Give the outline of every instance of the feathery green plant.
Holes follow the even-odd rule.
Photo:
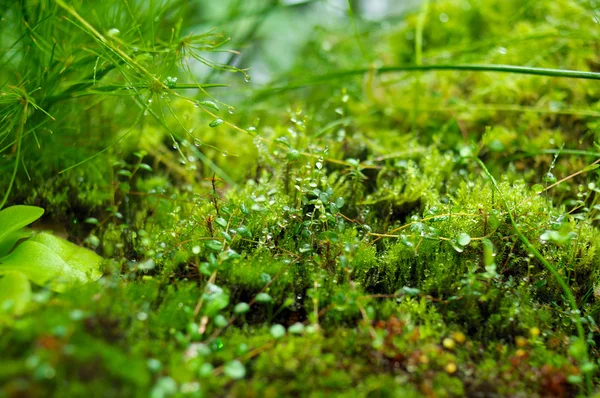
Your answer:
[[[0,208],[6,204],[18,171],[31,178],[30,170],[37,175],[42,161],[47,169],[43,178],[79,165],[119,143],[148,115],[160,127],[165,129],[174,146],[182,139],[201,142],[202,137],[192,136],[193,128],[184,125],[170,105],[171,98],[179,98],[190,102],[215,120],[219,101],[206,91],[224,84],[200,84],[201,76],[211,70],[240,72],[249,80],[249,75],[241,69],[213,61],[209,54],[222,52],[228,40],[214,31],[198,34],[189,31],[189,20],[182,18],[189,8],[184,1],[160,1],[149,3],[145,1],[95,2],[51,1],[3,2],[4,13],[0,28],[0,140],[1,169],[4,176],[10,170],[7,190],[1,195]],[[177,125],[165,123],[165,110],[177,119]],[[118,138],[115,131],[128,124],[131,128]],[[198,96],[209,97],[204,101],[197,101]],[[62,157],[52,157],[59,150]]]

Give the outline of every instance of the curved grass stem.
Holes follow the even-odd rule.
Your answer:
[[[259,93],[259,96],[267,95],[271,92],[278,92],[296,89],[314,85],[318,85],[325,82],[368,73],[381,74],[400,72],[450,71],[464,71],[485,72],[508,73],[554,77],[593,80],[600,80],[600,73],[595,72],[522,66],[497,64],[430,64],[428,65],[400,65],[392,66],[372,67],[335,71],[337,72],[314,76],[307,79],[295,81],[291,81],[284,86],[271,88]]]

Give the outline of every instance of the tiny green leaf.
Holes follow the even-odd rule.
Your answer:
[[[228,322],[226,318],[223,315],[219,314],[220,315],[216,315],[213,321],[214,321],[215,326],[222,328],[226,326],[227,326]]]
[[[288,328],[288,332],[292,334],[301,334],[304,330],[304,326],[302,323],[298,322],[292,325]]]
[[[207,247],[212,250],[217,251],[218,251],[222,250],[223,246],[223,243],[217,240],[211,240],[207,242],[206,243],[206,247]]]
[[[235,380],[244,378],[246,374],[246,370],[243,364],[238,360],[234,360],[229,362],[224,365],[224,373],[229,377]]]
[[[257,302],[264,303],[268,303],[273,301],[271,296],[269,294],[262,292],[264,293],[259,293],[255,298]]]
[[[543,192],[544,190],[544,186],[540,184],[534,184],[531,189],[535,194],[539,194]]]
[[[471,242],[471,238],[469,234],[465,233],[462,233],[458,235],[457,239],[457,243],[461,245],[462,246],[466,246]]]
[[[224,123],[223,119],[219,118],[218,118],[214,120],[208,126],[212,128],[217,127],[223,124]]]
[[[234,313],[240,315],[248,312],[250,308],[249,304],[244,302],[239,302],[234,308]]]
[[[219,111],[219,107],[218,106],[215,102],[211,101],[202,101],[197,103],[200,105],[206,108],[208,108],[212,109],[216,111]]]
[[[284,336],[286,332],[286,331],[285,327],[279,324],[275,324],[271,326],[270,330],[270,334],[276,339],[278,339]]]

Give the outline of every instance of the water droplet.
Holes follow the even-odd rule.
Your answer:
[[[224,157],[228,156],[228,152],[226,151],[224,151],[220,154]]]
[[[252,126],[250,127],[248,127],[246,131],[251,135],[256,137],[258,134],[256,127]]]
[[[246,82],[250,82],[251,80],[251,76],[249,75],[245,75],[245,80]]]
[[[194,144],[196,147],[200,147],[202,145],[202,141],[198,139],[194,139]]]
[[[228,113],[230,114],[234,114],[235,110],[236,109],[232,106],[229,106],[228,109]]]
[[[208,126],[213,128],[221,125],[225,122],[220,118],[218,118],[214,120]]]
[[[107,36],[112,37],[113,37],[120,34],[120,30],[116,28],[112,28],[108,30],[107,35]]]

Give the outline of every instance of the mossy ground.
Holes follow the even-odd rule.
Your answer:
[[[422,63],[492,63],[596,71],[600,63],[596,49],[599,31],[593,1],[501,1],[438,1],[401,19],[360,24],[358,39],[347,30],[315,30],[306,41],[294,67],[270,88],[258,89],[234,88],[236,112],[221,111],[224,124],[210,120],[193,103],[179,97],[157,99],[137,116],[128,97],[71,99],[61,113],[71,127],[59,124],[52,134],[40,134],[42,153],[34,145],[24,148],[29,173],[19,172],[8,203],[35,204],[46,208],[48,225],[106,257],[102,280],[58,295],[40,287],[26,315],[5,322],[0,333],[0,396],[346,396],[350,397],[553,396],[593,395],[599,388],[598,372],[600,304],[600,180],[596,161],[600,156],[600,89],[595,81],[510,74],[467,72],[396,73],[310,80],[314,71],[334,73],[370,63],[411,64],[422,49]],[[508,213],[513,213],[518,229],[567,282],[579,310],[573,311],[557,279],[520,239]],[[14,151],[4,155],[0,185],[9,185]],[[126,139],[84,164],[59,174],[64,169],[91,156],[126,133]],[[499,183],[499,192],[474,158],[481,159]],[[180,129],[194,132],[174,140],[171,132]],[[586,342],[576,339],[578,321],[583,326]],[[424,45],[419,51],[414,47],[420,28]],[[146,115],[151,109],[164,111],[157,120]]]

